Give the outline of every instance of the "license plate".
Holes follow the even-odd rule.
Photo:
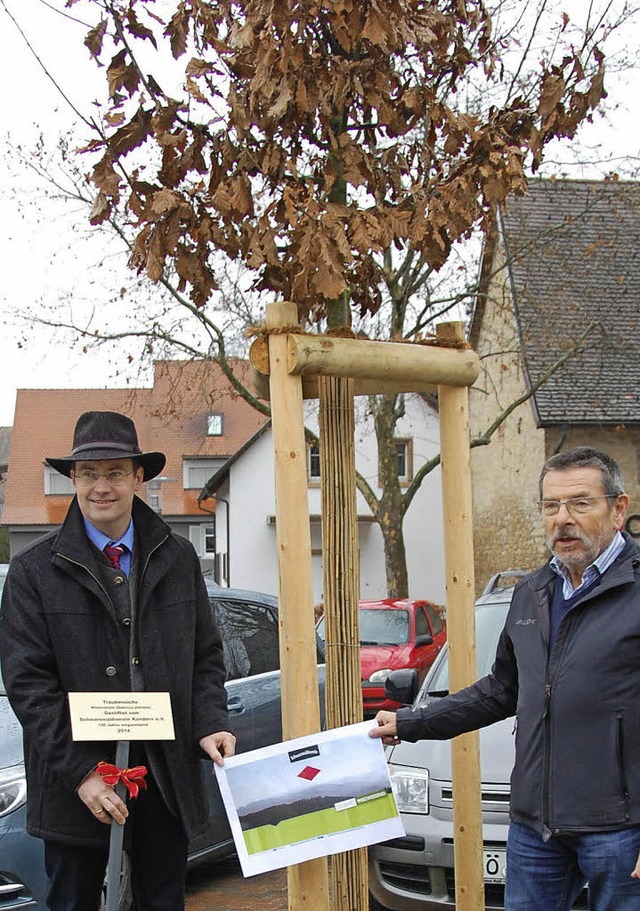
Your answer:
[[[483,852],[484,882],[504,883],[506,875],[506,850],[497,849],[485,850]]]

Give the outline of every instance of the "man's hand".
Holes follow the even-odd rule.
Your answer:
[[[398,744],[399,740],[397,733],[396,718],[396,712],[379,711],[376,716],[377,727],[372,728],[369,732],[369,736],[382,739],[384,744],[390,746]]]
[[[128,811],[125,803],[116,793],[113,787],[106,784],[101,775],[96,771],[92,771],[83,781],[77,789],[77,794],[91,812],[100,822],[109,825],[113,818],[119,825],[124,825],[125,820],[128,815]]]
[[[214,762],[220,766],[224,764],[224,757],[234,756],[236,740],[235,736],[229,732],[223,731],[208,735],[200,739],[199,744],[202,750],[207,753]]]
[[[631,878],[638,879],[640,879],[640,854],[639,854],[635,867],[631,874]]]

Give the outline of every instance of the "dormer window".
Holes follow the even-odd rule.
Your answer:
[[[223,413],[215,412],[207,415],[207,436],[221,436],[223,433]]]

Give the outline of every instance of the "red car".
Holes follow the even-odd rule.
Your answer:
[[[373,716],[379,710],[395,710],[401,706],[385,696],[385,681],[390,672],[402,668],[416,668],[420,684],[446,641],[446,626],[433,603],[423,600],[399,599],[359,601],[359,623],[363,709],[365,718]],[[324,641],[324,617],[317,624],[317,632],[320,639]]]

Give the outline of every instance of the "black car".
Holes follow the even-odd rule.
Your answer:
[[[277,599],[270,595],[249,591],[221,588],[207,581],[210,601],[223,639],[225,662],[227,669],[228,708],[231,726],[237,736],[237,752],[244,752],[282,740]],[[26,834],[26,785],[23,758],[21,729],[10,707],[0,677],[0,911],[17,911],[21,909],[45,911],[46,876],[44,870],[42,841]],[[189,855],[190,866],[205,859],[225,857],[236,851],[210,760],[203,762],[209,786],[208,795],[211,823],[208,830],[190,844]],[[129,907],[127,868],[124,862],[119,909]],[[319,663],[318,672],[322,707],[324,703],[324,666]],[[6,574],[6,566],[0,569],[0,591]]]

